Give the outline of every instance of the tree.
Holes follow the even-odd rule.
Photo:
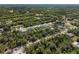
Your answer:
[[[7,48],[7,46],[5,45],[0,44],[0,53],[4,53]]]
[[[16,41],[15,40],[11,40],[8,42],[8,46],[11,48],[13,48],[17,46]]]

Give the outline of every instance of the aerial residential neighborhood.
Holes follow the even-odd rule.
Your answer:
[[[24,4],[20,5],[22,4],[8,5],[8,4],[6,5],[0,5],[0,54],[79,54],[79,5],[67,5],[63,4],[65,5],[47,4],[49,5],[45,4],[46,5],[41,4],[37,4],[31,5],[33,4],[26,5],[28,4],[22,5]]]

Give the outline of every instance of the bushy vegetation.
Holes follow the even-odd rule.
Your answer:
[[[71,43],[73,41],[65,36],[67,35],[62,35],[54,38],[50,38],[49,40],[44,40],[44,38],[41,42],[31,45],[29,46],[31,47],[27,47],[27,45],[25,49],[26,53],[31,53],[34,54],[32,53],[37,54],[64,54],[69,53],[69,54],[73,53],[74,50],[74,53],[78,53],[76,49],[78,48],[74,48]]]
[[[59,33],[64,30],[68,28],[65,26],[66,20],[70,21],[70,24],[74,26],[78,27],[78,29],[68,29],[68,33],[73,33],[75,37],[76,35],[78,38],[79,34],[79,28],[78,24],[79,20],[78,22],[79,16],[78,18],[79,14],[79,11],[78,13],[79,9],[77,8],[28,8],[24,7],[24,8],[19,7],[15,7],[9,8],[10,7],[4,8],[6,7],[0,7],[0,53],[3,53],[9,49],[11,49],[15,48],[19,46],[25,46],[25,52],[29,54],[29,53],[36,54],[52,54],[56,53],[54,54],[69,53],[79,53],[79,49],[77,47],[73,47],[72,44],[73,41],[72,38],[69,37],[65,34],[67,33],[54,37],[46,39],[48,40],[43,39],[46,38],[48,35],[48,37],[52,35],[52,36],[57,33]],[[27,48],[27,44],[36,42],[38,40],[40,40],[40,42],[33,44],[28,47]]]

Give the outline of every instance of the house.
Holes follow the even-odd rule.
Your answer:
[[[12,22],[13,21],[10,20],[6,21],[6,24],[12,24]]]
[[[18,31],[23,32],[27,31],[25,27],[21,25],[19,25],[11,27],[12,31],[14,30]]]
[[[26,31],[26,28],[22,27],[21,28],[20,26],[19,31],[24,32]]]
[[[78,47],[79,49],[79,42],[75,41],[71,44],[75,47]]]
[[[67,33],[67,36],[71,38],[72,37],[75,35],[72,33]]]
[[[43,14],[35,14],[35,16],[43,16]]]
[[[8,11],[11,13],[15,12],[13,10],[13,9]]]
[[[3,32],[5,30],[2,28],[0,28],[0,32]]]

